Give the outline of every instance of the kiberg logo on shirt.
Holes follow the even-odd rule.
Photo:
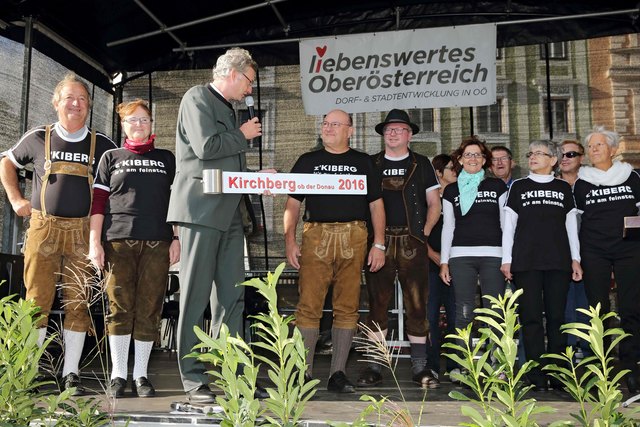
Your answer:
[[[355,173],[358,171],[357,168],[358,167],[346,165],[318,165],[314,167],[314,173],[326,173],[347,172],[351,172]]]
[[[89,160],[88,154],[82,153],[75,153],[71,152],[59,151],[51,150],[51,161],[62,161],[82,163],[87,164]]]
[[[402,176],[406,175],[407,169],[405,168],[394,168],[390,169],[385,169],[383,172],[383,176]]]

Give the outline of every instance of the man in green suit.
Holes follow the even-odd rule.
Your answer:
[[[177,168],[171,195],[167,221],[180,226],[181,255],[180,272],[180,315],[178,323],[178,352],[180,372],[185,392],[192,402],[213,403],[215,398],[208,385],[209,381],[204,364],[193,358],[184,358],[199,341],[193,331],[194,325],[201,325],[209,301],[211,308],[213,331],[216,336],[222,322],[227,324],[231,334],[242,333],[244,301],[243,288],[235,285],[244,280],[244,234],[239,206],[241,202],[241,194],[203,194],[202,178],[204,169],[220,169],[226,171],[246,171],[246,152],[249,140],[261,135],[261,125],[256,117],[237,127],[234,110],[229,101],[239,101],[252,92],[252,85],[256,77],[257,65],[247,50],[234,47],[219,57],[213,71],[213,81],[207,85],[194,87],[185,92],[180,105],[176,133],[176,154]]]

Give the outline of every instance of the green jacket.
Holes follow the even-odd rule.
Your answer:
[[[248,143],[241,131],[237,128],[234,110],[225,99],[208,85],[193,87],[186,92],[182,99],[179,110],[176,133],[176,175],[173,183],[167,218],[167,222],[194,224],[224,231],[228,229],[237,209],[242,196],[241,194],[203,194],[202,178],[204,169],[220,169],[224,171],[246,171],[246,153]]]

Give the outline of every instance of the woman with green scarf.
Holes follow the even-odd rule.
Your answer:
[[[502,225],[504,221],[504,206],[507,194],[507,186],[502,180],[487,176],[484,171],[491,163],[491,152],[484,143],[476,137],[464,139],[460,147],[451,155],[456,165],[460,170],[457,183],[446,187],[443,194],[443,223],[440,276],[444,283],[453,286],[456,304],[456,328],[463,328],[473,321],[474,315],[476,290],[479,281],[482,295],[491,295],[496,297],[504,292],[505,280],[500,270],[502,253]]]

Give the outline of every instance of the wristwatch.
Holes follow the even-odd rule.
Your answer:
[[[383,244],[378,243],[374,243],[373,246],[374,247],[383,251],[386,251],[386,246]]]

